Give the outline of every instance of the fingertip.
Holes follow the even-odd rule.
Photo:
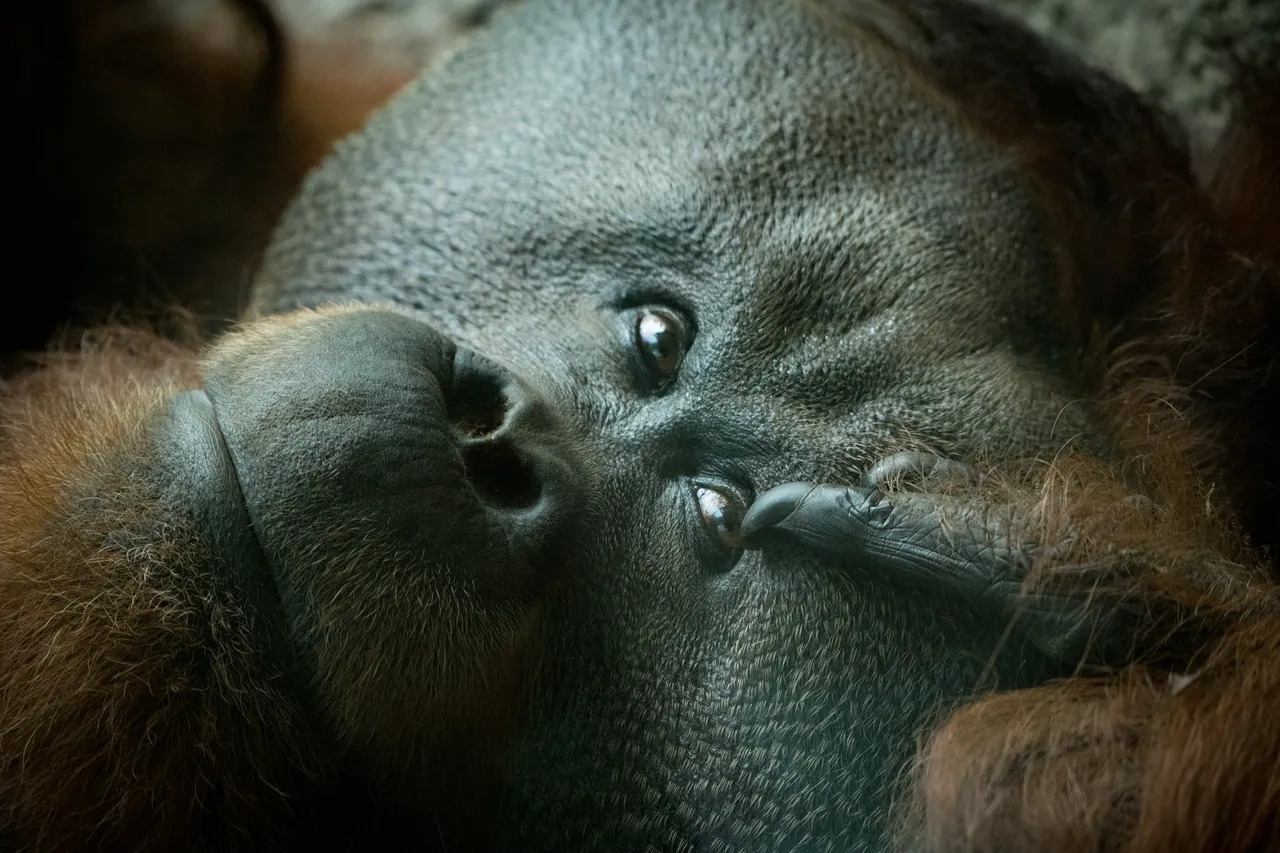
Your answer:
[[[790,516],[818,486],[810,483],[796,482],[777,486],[765,492],[756,499],[743,518],[740,528],[745,548],[752,549],[760,547],[759,543],[752,540],[765,531],[776,526]]]

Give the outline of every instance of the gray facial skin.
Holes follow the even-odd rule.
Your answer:
[[[854,482],[878,459],[906,444],[954,457],[1051,455],[1070,439],[1096,432],[1060,365],[1051,323],[1054,272],[1042,213],[1015,168],[884,54],[793,0],[528,0],[426,80],[410,88],[313,176],[279,228],[255,294],[259,314],[352,299],[393,302],[504,369],[555,413],[548,427],[573,446],[582,499],[539,633],[540,659],[493,842],[504,850],[870,850],[882,848],[919,732],[986,679],[1007,687],[1044,678],[1043,660],[1001,641],[1004,628],[945,598],[904,591],[861,570],[783,547],[740,554],[720,547],[699,517],[695,487],[707,484],[746,502],[785,481]],[[695,332],[678,374],[664,386],[647,372],[634,344],[637,318],[653,305],[684,313]]]

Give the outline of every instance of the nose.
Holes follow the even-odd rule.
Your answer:
[[[452,388],[448,392],[447,417],[457,439],[468,479],[480,498],[494,508],[516,510],[534,507],[542,495],[543,483],[531,458],[520,450],[513,436],[514,428],[507,421],[515,421],[512,393],[514,382],[506,371],[469,350],[462,350],[455,360]]]
[[[506,369],[472,350],[459,349],[454,360],[451,385],[447,392],[447,419],[455,436],[469,484],[489,510],[508,519],[508,523],[535,527],[554,523],[554,518],[564,512],[571,493],[570,474],[563,449],[563,431],[555,422],[547,400]]]
[[[234,461],[247,504],[264,539],[288,552],[311,550],[320,539],[343,551],[368,553],[367,536],[353,527],[352,518],[377,526],[382,541],[404,545],[407,553],[435,554],[456,565],[531,563],[558,536],[573,516],[577,500],[566,441],[543,398],[519,378],[414,319],[384,310],[355,310],[283,322],[265,332],[234,337],[215,350],[204,382]]]

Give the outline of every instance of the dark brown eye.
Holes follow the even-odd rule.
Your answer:
[[[698,486],[695,492],[701,518],[707,529],[725,550],[736,550],[742,547],[740,528],[742,519],[745,514],[745,508],[736,497],[707,486]]]
[[[636,345],[646,366],[661,380],[668,380],[675,375],[686,353],[687,345],[687,335],[684,323],[670,312],[659,309],[648,309],[638,316],[635,332]]]

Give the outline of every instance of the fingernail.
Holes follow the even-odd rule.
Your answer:
[[[745,548],[753,548],[751,537],[777,525],[791,515],[816,486],[809,483],[788,483],[770,489],[759,497],[748,510],[741,523],[740,530]]]

